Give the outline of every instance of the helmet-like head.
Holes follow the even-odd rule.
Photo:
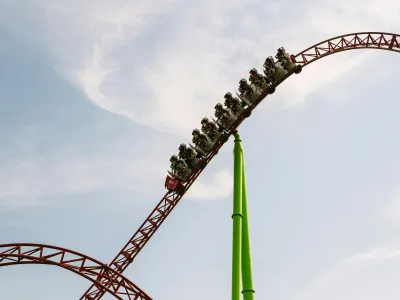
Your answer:
[[[216,104],[215,108],[217,111],[222,109],[223,107],[221,103],[217,103],[219,104]]]
[[[267,57],[264,64],[264,67],[273,67],[275,63],[273,57],[271,56],[269,57]]]
[[[227,92],[224,96],[225,99],[229,99],[232,98],[232,94],[229,92]]]
[[[209,122],[208,118],[206,117],[204,117],[201,121],[202,126],[204,124],[208,124]]]
[[[198,129],[194,129],[196,130],[193,130],[192,134],[193,136],[197,136],[200,135],[200,131]]]
[[[171,155],[170,162],[174,162],[178,161],[178,157],[175,155],[173,155],[172,157]]]
[[[180,143],[179,150],[180,151],[186,150],[186,145],[182,143],[181,145]]]
[[[283,54],[285,53],[285,51],[284,47],[280,47],[279,49],[278,47],[278,53]]]
[[[233,100],[233,98],[231,97],[229,98],[225,98],[224,105],[228,107],[230,106]]]
[[[253,68],[250,70],[250,74],[253,76],[257,75],[258,72],[257,71],[255,68]]]
[[[247,83],[246,79],[244,78],[240,80],[239,83],[241,85],[246,85]]]

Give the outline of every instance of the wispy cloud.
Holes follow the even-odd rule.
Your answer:
[[[145,184],[149,182],[142,179],[144,178],[153,178],[158,179],[162,184],[161,172],[159,172],[159,164],[153,164],[149,161],[133,161],[115,156],[83,155],[80,153],[68,153],[63,151],[51,156],[9,160],[0,173],[0,195],[1,203],[7,206],[19,205],[18,203],[28,204],[29,202],[36,203],[41,199],[59,195],[88,193],[99,190],[118,189],[141,189],[145,192],[149,192],[150,187]]]
[[[290,52],[297,52],[323,39],[350,31],[369,30],[398,31],[398,20],[400,16],[400,4],[397,0],[337,1],[316,2],[312,1],[272,1],[266,2],[253,0],[239,1],[218,1],[208,0],[188,3],[180,0],[154,1],[101,1],[87,0],[83,1],[41,0],[24,4],[10,0],[2,2],[1,19],[16,34],[40,42],[56,70],[85,94],[90,101],[107,111],[124,116],[140,124],[162,131],[182,136],[189,142],[191,129],[198,127],[201,117],[213,114],[214,104],[221,101],[225,91],[234,91],[240,78],[247,77],[249,68],[256,67],[260,70],[266,56],[273,55],[278,47],[283,46]],[[274,96],[281,101],[282,108],[298,103],[303,103],[310,94],[355,69],[371,57],[371,53],[356,54],[341,54],[341,62],[330,60],[315,64],[294,79],[287,82]],[[101,159],[70,157],[69,166],[71,174],[90,172],[97,175],[92,179],[72,184],[67,173],[58,180],[64,183],[64,190],[77,191],[83,186],[95,188],[101,186],[101,181],[113,179],[98,174],[113,174],[112,167]],[[46,172],[34,163],[14,162],[14,170],[20,175],[18,183],[9,181],[3,195],[17,195],[33,189],[37,195],[48,188],[35,183],[33,174],[42,174],[40,178],[58,178],[50,171]],[[230,194],[231,182],[228,172],[221,171],[205,186],[200,182],[195,184],[190,194],[195,198],[223,197]],[[159,161],[151,157],[137,157],[139,161]],[[60,160],[53,164],[54,168],[65,168]],[[136,165],[128,166],[121,163],[122,170],[140,167]],[[166,167],[169,163],[160,161],[156,168]],[[19,24],[28,19],[29,28]],[[132,179],[130,173],[122,171],[128,179]],[[20,186],[21,182],[32,182],[27,186]]]
[[[354,263],[373,262],[391,260],[396,259],[400,259],[400,247],[388,246],[384,247],[370,250],[365,252],[359,253],[347,259],[348,264],[349,263]]]
[[[222,199],[228,196],[232,193],[233,182],[233,178],[232,174],[228,171],[220,171],[210,176],[207,180],[200,179],[194,183],[194,184],[188,192],[186,197],[196,200],[207,200]]]
[[[47,198],[68,195],[84,194],[98,191],[115,189],[127,191],[134,190],[141,190],[144,194],[154,195],[154,185],[158,183],[161,191],[164,177],[164,161],[162,155],[154,155],[158,148],[153,144],[152,140],[148,140],[144,150],[140,149],[129,137],[119,136],[112,138],[103,137],[105,145],[96,149],[82,145],[71,145],[67,143],[59,144],[51,141],[47,147],[42,145],[45,140],[51,140],[51,135],[48,131],[37,128],[28,128],[7,140],[7,147],[13,151],[0,151],[1,168],[0,173],[0,206],[12,208],[22,206],[35,205]],[[143,156],[142,151],[146,150],[148,156]],[[135,159],[137,155],[141,155],[140,159]]]
[[[368,274],[369,270],[377,266],[390,262],[390,264],[400,260],[400,247],[395,245],[390,244],[377,248],[364,251],[353,255],[335,264],[316,276],[310,283],[310,284],[299,292],[297,299],[319,299],[323,297],[330,299],[335,299],[339,294],[337,290],[339,285],[343,287],[347,285],[347,290],[352,290],[352,287],[354,278],[359,278],[364,279],[363,275]],[[347,294],[345,291],[340,294]]]
[[[45,10],[44,27],[46,31],[45,42],[54,59],[53,63],[67,78],[73,82],[97,105],[109,111],[123,115],[137,122],[168,132],[189,136],[187,131],[198,125],[198,119],[205,115],[212,114],[214,104],[219,101],[226,91],[236,89],[238,80],[242,77],[247,77],[248,70],[254,66],[260,67],[266,56],[274,54],[277,48],[283,45],[291,52],[298,51],[322,39],[350,31],[365,30],[393,30],[397,28],[400,8],[397,1],[354,1],[350,4],[344,1],[326,1],[318,3],[303,1],[294,4],[287,1],[272,1],[267,4],[261,1],[211,1],[193,2],[189,5],[181,1],[77,1],[69,2],[41,0],[39,5]],[[367,53],[356,57],[344,57],[340,65],[335,62],[317,65],[313,71],[286,85],[279,93],[282,97],[303,101],[309,93],[318,89],[356,67],[370,57]]]

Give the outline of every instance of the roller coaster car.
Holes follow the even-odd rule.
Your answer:
[[[294,54],[290,55],[290,59],[295,65],[296,66],[295,69],[294,73],[297,74],[299,74],[302,70],[302,66],[300,65],[296,65],[296,59],[294,55],[292,55]]]
[[[171,176],[169,175],[167,175],[165,182],[165,188],[167,188],[170,192],[174,191],[181,195],[183,194],[185,188],[184,188],[182,180]]]

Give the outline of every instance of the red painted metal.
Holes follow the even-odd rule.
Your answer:
[[[357,33],[349,34],[332,38],[310,47],[296,55],[291,57],[298,65],[305,66],[323,57],[336,53],[348,50],[365,48],[387,50],[396,52],[400,52],[400,35],[388,33],[370,32]],[[142,249],[161,225],[182,197],[202,172],[202,168],[199,168],[195,173],[190,175],[187,182],[183,183],[184,190],[181,194],[175,191],[168,191],[147,218],[128,242],[111,262],[110,267],[122,273],[135,258]],[[98,300],[104,295],[105,291],[100,289],[96,285],[92,285],[79,300]],[[225,142],[222,135],[206,158],[206,163],[208,164]],[[244,120],[246,111],[244,111],[235,123],[229,133],[229,135],[233,133]],[[267,95],[267,92],[264,92],[250,109],[251,112]],[[294,73],[289,73],[282,78],[278,84],[284,81]],[[107,282],[101,284],[107,287]]]
[[[122,275],[106,265],[92,258],[77,252],[54,246],[40,244],[26,243],[17,243],[15,244],[6,244],[0,245],[0,267],[21,264],[46,264],[59,266],[75,273],[91,281],[102,292],[108,292],[116,298],[122,300],[131,300],[135,299],[148,300],[152,299],[138,287]]]
[[[349,34],[336,37],[323,41],[304,50],[295,56],[296,60],[295,62],[304,66],[309,64],[321,58],[335,53],[349,50],[366,48],[371,49],[387,50],[389,51],[400,52],[400,35],[391,33],[371,32],[362,32]]]
[[[165,182],[165,188],[166,188],[170,191],[178,191],[180,186],[181,186],[181,181],[177,179],[170,176],[167,176]]]

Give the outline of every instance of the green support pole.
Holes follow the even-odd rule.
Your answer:
[[[242,158],[243,158],[242,151],[240,136],[238,133],[235,133],[234,158],[234,179],[233,202],[233,213],[232,217],[233,221],[233,239],[232,262],[232,300],[241,300],[241,262],[242,232],[242,165],[243,167]]]
[[[242,148],[242,211],[243,215],[242,234],[242,284],[243,288],[242,292],[244,300],[254,300],[254,296],[255,292],[253,288],[252,276],[251,257],[250,242],[250,238],[247,207],[246,182],[245,176],[244,157],[244,153]]]

